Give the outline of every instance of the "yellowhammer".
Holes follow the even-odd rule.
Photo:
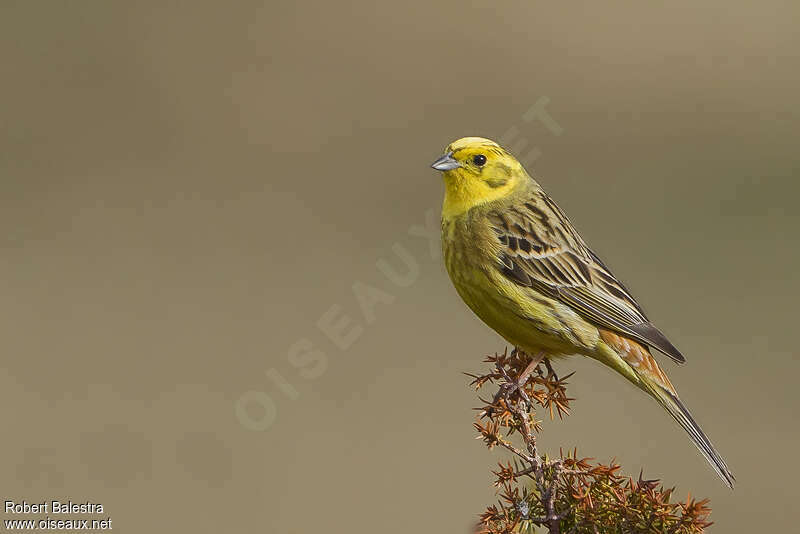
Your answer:
[[[685,430],[722,479],[732,488],[734,479],[725,462],[683,404],[669,380],[649,352],[652,346],[681,364],[685,358],[648,319],[632,295],[587,245],[558,206],[512,155],[489,139],[468,137],[453,142],[431,166],[444,173],[445,193],[442,214],[442,244],[446,268],[459,295],[482,320],[517,348],[532,356],[532,366],[543,358],[580,354],[591,357],[612,368],[658,401]]]

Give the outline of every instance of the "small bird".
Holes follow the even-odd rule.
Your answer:
[[[735,479],[723,459],[681,401],[673,385],[651,354],[652,347],[681,364],[686,359],[656,326],[652,324],[630,292],[587,245],[564,213],[510,153],[491,140],[478,137],[466,137],[451,143],[431,167],[443,173],[445,192],[442,211],[442,248],[447,271],[459,295],[478,317],[516,348],[532,356],[531,366],[543,359],[579,354],[593,358],[613,369],[656,400],[679,423],[725,483],[732,488]]]

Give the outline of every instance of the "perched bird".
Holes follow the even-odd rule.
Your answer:
[[[721,478],[732,489],[734,478],[723,459],[681,401],[670,380],[651,355],[652,347],[679,363],[686,361],[681,353],[649,320],[633,296],[583,240],[564,213],[512,155],[493,141],[477,137],[466,137],[453,142],[431,166],[444,174],[445,193],[442,212],[442,246],[447,271],[458,293],[475,314],[511,344],[533,357],[533,365],[542,359],[578,354],[593,358],[610,367],[655,399],[684,429]]]

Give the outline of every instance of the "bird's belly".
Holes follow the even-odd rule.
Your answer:
[[[598,339],[597,329],[584,321],[571,310],[560,303],[544,296],[534,294],[531,290],[514,285],[500,278],[494,278],[481,269],[467,267],[463,264],[457,269],[447,268],[452,281],[460,296],[479,318],[510,343],[530,353],[545,351],[550,356],[557,356],[584,353],[593,349]]]

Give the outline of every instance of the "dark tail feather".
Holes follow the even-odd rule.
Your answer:
[[[677,396],[659,386],[660,393],[657,397],[660,402],[667,410],[670,414],[689,435],[696,446],[711,465],[723,481],[733,490],[735,478],[729,469],[726,463],[705,434],[696,422],[689,411]]]

